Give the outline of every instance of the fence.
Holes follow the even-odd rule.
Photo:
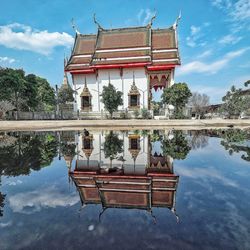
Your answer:
[[[25,112],[21,111],[17,113],[17,111],[14,111],[10,112],[6,115],[6,119],[11,120],[47,120],[66,119],[77,119],[77,113],[75,112],[66,111],[68,112],[62,111],[58,113],[60,114],[56,114],[56,112],[48,112],[44,111],[34,112]]]
[[[78,112],[61,110],[58,114],[54,111],[50,112],[43,111],[35,112],[25,112],[21,111],[17,113],[17,111],[12,111],[7,114],[6,113],[5,119],[10,120],[56,120],[83,119],[81,120],[88,119],[106,119],[110,118],[110,114],[106,111],[103,110],[99,112],[95,111],[89,112]],[[121,110],[113,113],[113,118],[118,119],[129,119],[134,118],[134,114],[133,111]],[[151,119],[153,116],[153,112],[149,111]]]

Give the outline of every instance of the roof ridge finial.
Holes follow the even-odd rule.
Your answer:
[[[156,17],[157,12],[156,11],[154,8],[154,12],[155,12],[153,16],[151,17],[150,21],[147,26],[147,27],[151,28],[152,24],[153,26],[153,21]]]
[[[67,64],[67,60],[65,55],[65,51],[64,54],[64,68],[65,68]]]
[[[181,11],[180,9],[179,15],[176,19],[173,25],[172,24],[173,29],[176,29],[178,27],[179,21],[181,18]]]
[[[80,34],[80,33],[77,28],[74,22],[74,18],[72,18],[71,21],[72,28],[74,29],[77,35]]]
[[[96,19],[96,15],[95,12],[93,16],[94,22],[98,27],[98,29],[103,30],[105,30],[103,28],[99,23],[99,21],[98,23]]]
[[[86,76],[85,75],[84,87],[87,88]]]

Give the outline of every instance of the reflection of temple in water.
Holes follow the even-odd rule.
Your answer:
[[[105,135],[97,133],[83,133],[76,135],[77,147],[77,153],[74,169],[70,171],[70,176],[78,189],[83,207],[88,204],[101,204],[103,208],[103,212],[107,208],[131,208],[144,209],[151,213],[153,207],[164,207],[169,209],[177,216],[175,212],[175,200],[178,181],[179,177],[173,173],[173,161],[171,157],[162,155],[161,145],[161,141],[151,142],[150,136],[142,136],[131,132],[120,134],[118,138],[122,141],[123,147],[123,151],[111,159],[105,157],[103,145],[105,141]]]

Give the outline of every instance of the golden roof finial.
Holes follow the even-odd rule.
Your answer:
[[[179,22],[181,18],[181,11],[180,9],[179,15],[173,25],[172,24],[173,29],[176,29],[178,26]]]
[[[108,73],[109,79],[109,84],[111,84],[110,77],[110,72]]]
[[[93,16],[94,22],[98,27],[98,29],[103,30],[104,30],[100,24],[99,25],[99,21],[98,23],[96,19],[96,15],[95,12]]]
[[[156,14],[157,14],[156,10],[154,8],[154,12],[155,12],[153,16],[151,17],[150,21],[147,26],[147,27],[151,28],[153,24],[153,20],[156,18]]]
[[[77,35],[80,34],[80,33],[77,28],[74,22],[74,18],[72,18],[71,21],[72,28],[74,29]]]

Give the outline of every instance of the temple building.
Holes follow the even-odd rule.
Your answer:
[[[152,29],[152,23],[154,16],[148,25],[140,27],[136,27],[109,29],[104,28],[93,18],[98,27],[97,34],[81,34],[76,29],[75,41],[73,49],[69,59],[65,65],[65,72],[71,74],[76,97],[75,111],[80,111],[81,113],[92,112],[100,112],[105,109],[100,96],[104,87],[110,83],[116,87],[115,88],[123,93],[123,105],[119,107],[119,110],[133,110],[143,108],[151,109],[152,92],[160,89],[167,88],[174,83],[174,77],[175,67],[180,64],[180,58],[178,48],[177,28],[180,16],[171,27],[160,29]]]
[[[78,190],[83,208],[89,204],[101,204],[104,212],[108,208],[129,208],[142,209],[152,213],[154,207],[161,207],[166,208],[172,212],[178,221],[178,217],[176,213],[176,195],[179,177],[174,173],[173,164],[173,159],[169,156],[163,154],[161,141],[152,141],[150,135],[145,135],[135,134],[134,132],[122,133],[108,132],[110,133],[82,132],[75,135],[76,143],[76,150],[77,154],[72,164],[72,168],[69,171],[69,175]],[[109,144],[120,144],[120,150],[112,151],[115,147]],[[110,135],[118,139],[120,142],[116,140],[110,140]]]

